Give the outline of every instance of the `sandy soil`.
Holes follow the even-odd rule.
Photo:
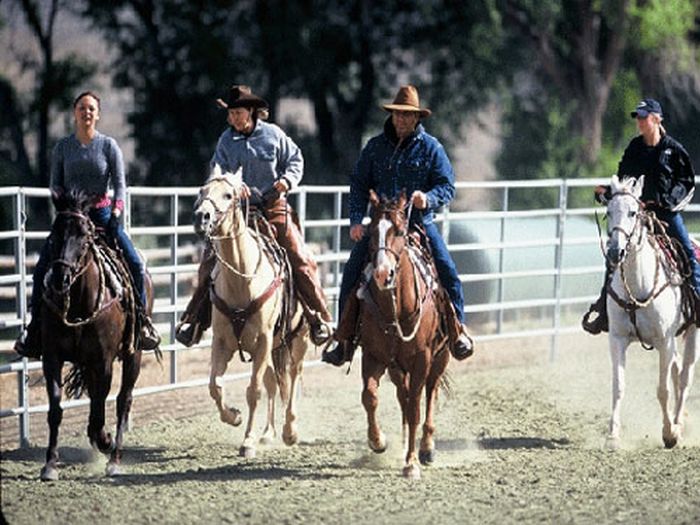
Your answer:
[[[136,399],[133,430],[126,435],[124,474],[111,479],[104,476],[105,459],[91,452],[84,436],[85,419],[62,429],[60,482],[44,484],[37,479],[43,462],[44,446],[25,449],[2,448],[2,512],[9,523],[375,523],[700,523],[700,385],[691,394],[685,440],[673,451],[662,448],[660,411],[656,400],[657,356],[633,346],[628,359],[628,387],[623,406],[623,448],[613,452],[605,447],[609,400],[610,367],[605,338],[565,337],[555,362],[548,360],[547,341],[510,341],[482,345],[473,360],[451,364],[453,396],[442,398],[436,419],[438,455],[434,467],[424,468],[421,481],[409,481],[400,476],[403,463],[398,407],[388,378],[381,387],[380,418],[390,443],[385,454],[374,454],[367,448],[365,415],[360,400],[359,362],[349,372],[324,366],[308,368],[302,390],[299,445],[289,448],[279,442],[260,448],[254,460],[237,457],[244,430],[221,424],[204,388]],[[244,383],[228,384],[227,401],[243,409]],[[206,367],[206,354],[200,351],[198,368]]]

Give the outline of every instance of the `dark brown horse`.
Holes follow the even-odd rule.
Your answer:
[[[377,453],[386,450],[386,439],[378,424],[377,415],[379,381],[386,369],[397,389],[397,395],[402,411],[402,428],[407,452],[403,469],[403,476],[415,479],[421,477],[416,452],[416,438],[420,415],[420,403],[424,389],[426,398],[426,411],[420,448],[420,462],[425,465],[432,463],[434,456],[434,432],[433,413],[438,388],[450,358],[447,334],[441,322],[443,303],[438,300],[439,289],[433,265],[427,260],[417,238],[408,231],[407,199],[405,194],[394,200],[380,200],[374,192],[370,192],[371,211],[370,240],[372,271],[367,285],[361,288],[361,329],[363,390],[362,399],[367,413],[369,447]]]
[[[65,361],[73,363],[73,367],[66,380],[66,395],[79,395],[85,388],[90,396],[90,411],[87,432],[91,445],[101,452],[110,455],[107,467],[107,475],[117,474],[122,452],[122,439],[132,403],[132,392],[140,371],[141,353],[134,341],[136,308],[136,297],[130,283],[126,267],[104,243],[88,215],[91,199],[83,194],[71,194],[54,200],[57,214],[51,230],[50,268],[46,278],[47,284],[41,306],[43,370],[49,402],[48,422],[50,433],[45,465],[41,472],[41,480],[58,480],[58,433],[63,411],[60,405],[63,387],[62,370]],[[105,402],[111,388],[113,363],[118,358],[122,360],[122,381],[117,400],[117,429],[115,439],[105,430]],[[148,311],[152,306],[153,297],[151,281],[147,278]]]

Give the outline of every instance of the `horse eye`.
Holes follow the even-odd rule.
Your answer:
[[[630,217],[634,217],[635,216],[637,212],[633,210],[632,210],[628,212],[628,216]]]
[[[224,193],[224,199],[227,200],[231,200],[233,197],[234,196],[230,193],[226,193],[225,195]]]

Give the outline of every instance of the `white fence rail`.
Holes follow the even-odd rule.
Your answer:
[[[454,205],[437,215],[449,248],[456,261],[465,290],[467,318],[477,342],[531,336],[551,336],[551,358],[557,353],[557,334],[580,331],[579,321],[588,304],[596,298],[601,285],[603,266],[591,197],[591,187],[608,181],[558,179],[542,181],[459,182]],[[197,241],[189,218],[199,188],[131,187],[128,192],[126,227],[137,246],[148,255],[148,266],[157,286],[154,317],[164,336],[163,351],[171,353],[169,383],[135,390],[135,396],[208,384],[208,377],[178,382],[178,354],[188,350],[174,341],[174,327],[188,300],[197,268]],[[13,229],[0,231],[0,349],[7,362],[12,343],[24,323],[33,264],[50,225],[48,190],[35,188],[0,187],[0,209]],[[343,186],[303,186],[292,197],[308,242],[314,248],[331,309],[335,311],[342,270],[350,249],[346,205],[348,188]],[[19,417],[21,446],[29,442],[29,415],[48,411],[48,405],[29,406],[28,373],[42,365],[24,360],[0,365],[0,374],[14,373],[17,377],[17,401],[1,400],[0,417]],[[547,204],[537,209],[513,209],[514,203],[528,202],[527,198]],[[63,408],[87,405],[88,400],[66,400]],[[685,215],[691,219],[700,208],[693,204]],[[226,380],[240,379],[248,374],[230,374]],[[42,206],[29,201],[44,202],[44,213],[33,211]],[[208,346],[208,339],[199,346]]]

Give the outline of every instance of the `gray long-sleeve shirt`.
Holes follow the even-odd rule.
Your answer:
[[[126,191],[126,185],[123,155],[115,139],[106,135],[97,132],[92,141],[86,145],[81,144],[74,134],[64,137],[54,147],[51,160],[50,187],[53,192],[65,192],[73,190],[80,190],[102,198],[102,204],[110,205],[106,198],[110,183],[114,190],[115,207],[123,208]]]
[[[248,186],[264,191],[270,188],[276,181],[283,179],[287,182],[290,189],[295,188],[300,182],[303,175],[303,159],[300,148],[278,126],[258,120],[254,130],[248,137],[230,128],[223,132],[218,141],[215,152],[211,161],[211,166],[218,164],[224,172],[234,173],[241,167],[243,180]]]

